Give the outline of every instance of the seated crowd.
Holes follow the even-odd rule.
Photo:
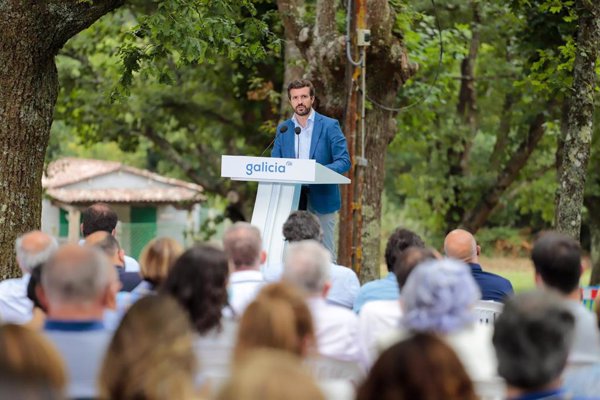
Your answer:
[[[361,400],[600,399],[600,332],[597,316],[580,303],[581,249],[577,242],[557,232],[542,233],[534,244],[531,256],[537,289],[515,295],[509,280],[485,271],[479,263],[481,249],[473,235],[458,228],[444,238],[444,256],[429,248],[416,233],[400,227],[391,235],[384,250],[388,276],[360,286],[356,273],[337,263],[321,243],[319,220],[307,211],[292,212],[282,230],[287,243],[283,262],[267,264],[260,231],[249,223],[237,222],[224,232],[222,247],[202,243],[186,249],[170,238],[156,238],[146,245],[138,262],[125,256],[115,236],[116,214],[105,204],[94,204],[83,213],[82,242],[59,245],[55,238],[37,230],[18,237],[14,250],[23,277],[0,282],[0,399],[194,400],[355,399]],[[492,319],[478,317],[491,305],[500,310]]]

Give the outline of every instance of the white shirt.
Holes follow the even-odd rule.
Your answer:
[[[125,271],[130,272],[138,272],[140,271],[140,267],[138,262],[133,258],[129,256],[125,255],[124,257],[125,267]]]
[[[467,373],[473,381],[482,382],[494,382],[498,380],[496,354],[492,344],[493,326],[474,323],[463,328],[457,331],[442,335],[448,345],[453,349],[465,368]],[[406,339],[410,336],[410,332],[402,329],[398,329],[393,333],[380,338],[378,341],[378,346],[380,353],[400,341]]]
[[[30,278],[30,274],[26,273],[22,278],[10,279],[0,282],[0,318],[3,322],[21,324],[27,323],[32,317],[33,304],[27,296],[27,288]]]
[[[295,153],[297,158],[302,159],[310,159],[310,149],[315,116],[315,112],[311,107],[311,111],[308,117],[305,127],[302,127],[298,122],[296,118],[296,114],[293,115],[291,119],[295,126],[296,127],[300,127],[301,131],[299,135],[295,135]],[[296,150],[299,149],[299,152]]]
[[[368,365],[372,365],[378,357],[377,344],[380,337],[385,336],[398,329],[402,312],[400,304],[398,300],[377,300],[365,303],[360,312],[358,325],[359,335],[359,343],[363,357],[366,361]]]
[[[229,283],[229,302],[232,309],[234,310],[236,319],[237,318],[241,317],[245,309],[254,299],[260,290],[266,283],[262,273],[256,270],[244,270],[231,273]],[[226,317],[230,317],[227,308],[224,312]]]
[[[360,283],[355,272],[349,268],[332,263],[331,262],[330,275],[331,287],[327,295],[327,301],[333,304],[352,309],[356,298],[360,290]],[[280,280],[283,273],[283,263],[274,263],[262,268],[264,277],[267,282],[275,282]]]
[[[329,304],[322,297],[312,297],[307,299],[307,304],[311,312],[315,326],[315,332],[319,354],[336,359],[356,362],[364,365],[358,344],[358,321],[357,317],[351,310],[341,307]]]

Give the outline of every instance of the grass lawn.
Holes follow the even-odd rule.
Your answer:
[[[533,264],[529,258],[497,257],[481,257],[480,262],[484,271],[492,272],[502,276],[510,280],[516,292],[535,288]],[[585,270],[581,282],[582,286],[587,286],[589,282],[591,271],[589,264],[589,260],[584,259],[584,264]]]

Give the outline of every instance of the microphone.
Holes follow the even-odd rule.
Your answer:
[[[288,126],[286,125],[282,125],[284,126],[281,126],[275,137],[271,142],[263,151],[260,155],[261,158],[267,150],[273,145],[279,134],[282,134],[288,131]]]
[[[297,154],[297,158],[299,158],[299,152],[300,136],[299,136],[301,132],[301,128],[298,126],[297,125],[294,129],[295,134],[298,136]]]

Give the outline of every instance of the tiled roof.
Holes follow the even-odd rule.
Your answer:
[[[168,178],[149,171],[128,166],[119,162],[73,158],[63,158],[49,164],[46,174],[42,177],[42,185],[46,190],[47,195],[61,202],[68,203],[90,203],[97,202],[120,203],[196,203],[205,199],[202,186],[172,178]],[[163,184],[159,187],[153,186],[146,189],[128,188],[110,188],[92,189],[70,188],[68,186],[104,175],[115,173],[121,171],[129,173]]]

